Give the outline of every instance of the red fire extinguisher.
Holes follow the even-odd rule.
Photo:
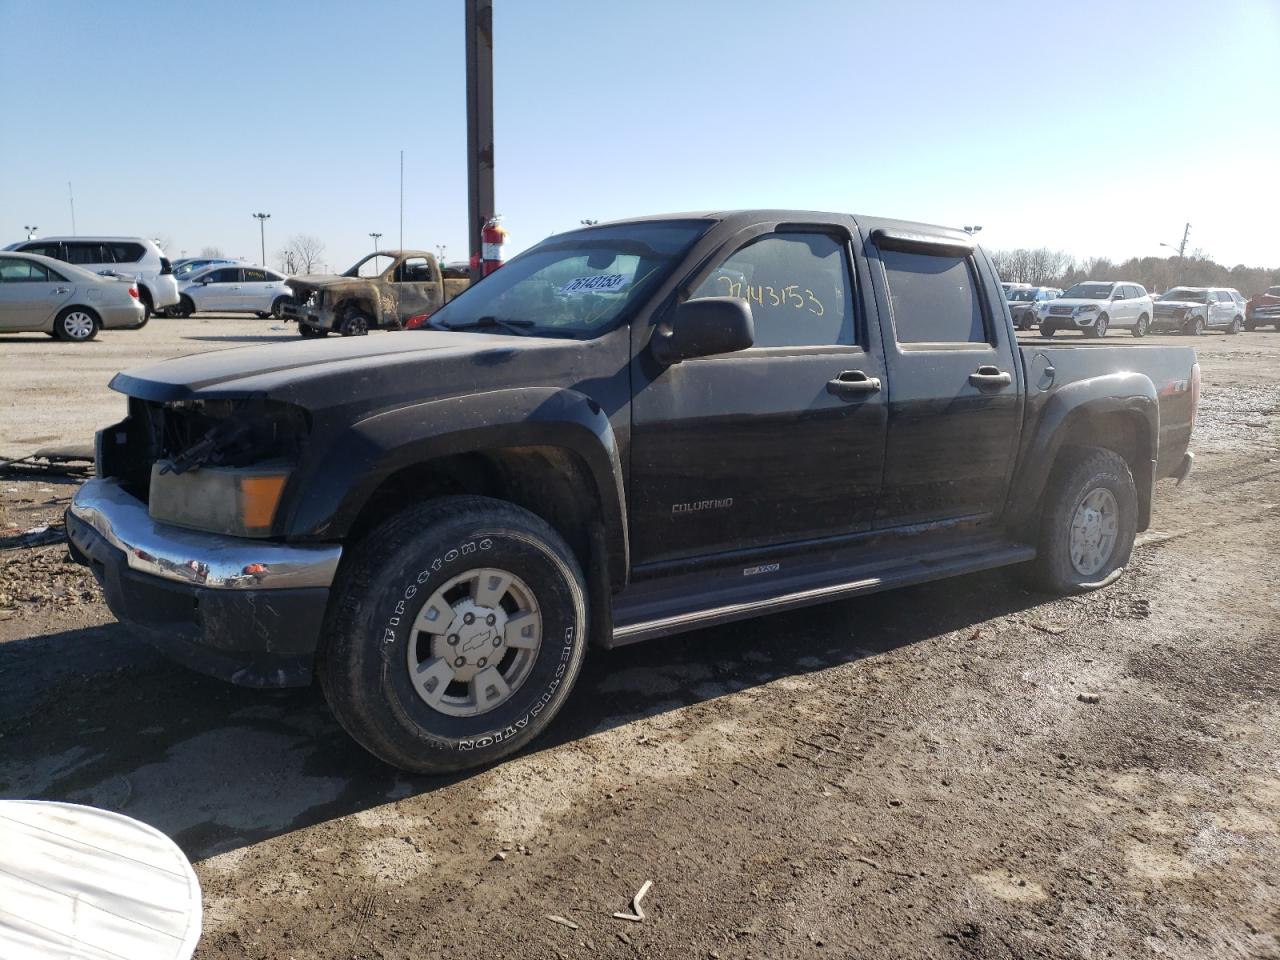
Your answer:
[[[486,223],[482,230],[481,275],[487,276],[495,271],[503,264],[502,247],[508,237],[508,233],[501,225],[501,216],[495,216]]]

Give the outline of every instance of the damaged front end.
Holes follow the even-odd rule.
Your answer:
[[[164,400],[130,396],[128,417],[97,434],[97,477],[81,486],[66,516],[72,557],[90,566],[116,616],[172,658],[202,672],[242,685],[265,687],[305,685],[311,681],[315,651],[341,553],[340,544],[284,542],[281,509],[310,426],[307,413],[295,406],[259,396]]]
[[[149,514],[157,522],[240,537],[269,537],[277,534],[278,509],[310,428],[309,414],[299,407],[260,397],[156,401],[130,397],[128,418],[97,433],[98,477],[116,480],[123,490],[147,506]]]

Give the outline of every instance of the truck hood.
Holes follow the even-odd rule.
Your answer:
[[[268,397],[314,409],[337,405],[357,398],[438,395],[446,382],[457,382],[463,390],[483,390],[512,377],[504,367],[517,357],[536,356],[545,376],[554,376],[584,350],[583,341],[484,333],[424,330],[362,337],[325,339],[236,348],[187,356],[116,374],[110,388],[133,397],[160,402],[196,399]]]
[[[307,275],[290,277],[287,281],[291,288],[295,290],[317,290],[339,286],[371,283],[373,278],[356,278],[339,275],[321,274],[323,275]]]

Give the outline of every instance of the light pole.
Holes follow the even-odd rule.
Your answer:
[[[439,263],[443,264],[445,260],[446,250],[447,248],[445,244],[437,244],[436,247],[437,259]]]
[[[972,236],[979,232],[984,228],[980,225],[976,225],[972,226],[964,226],[963,229],[966,233]]]
[[[24,229],[27,233],[27,239],[30,240],[35,239],[35,234],[39,227],[35,225],[25,226],[24,224]]]
[[[265,220],[270,218],[271,214],[259,212],[251,215],[260,222],[261,261],[261,265],[265,266],[266,262],[265,251]]]
[[[590,226],[597,225],[600,221],[597,219],[580,219],[580,225],[586,226]]]
[[[378,247],[378,242],[379,238],[383,235],[381,232],[371,232],[367,235],[373,239],[373,249],[376,254]]]

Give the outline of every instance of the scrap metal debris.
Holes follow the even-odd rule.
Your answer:
[[[26,456],[20,457],[8,457],[0,455],[0,475],[23,473],[38,473],[73,476],[92,474],[95,459],[92,445],[74,445],[44,448]]]
[[[611,915],[615,918],[636,922],[644,921],[645,915],[641,906],[641,902],[653,885],[652,880],[646,880],[631,901],[631,912],[616,912]]]

